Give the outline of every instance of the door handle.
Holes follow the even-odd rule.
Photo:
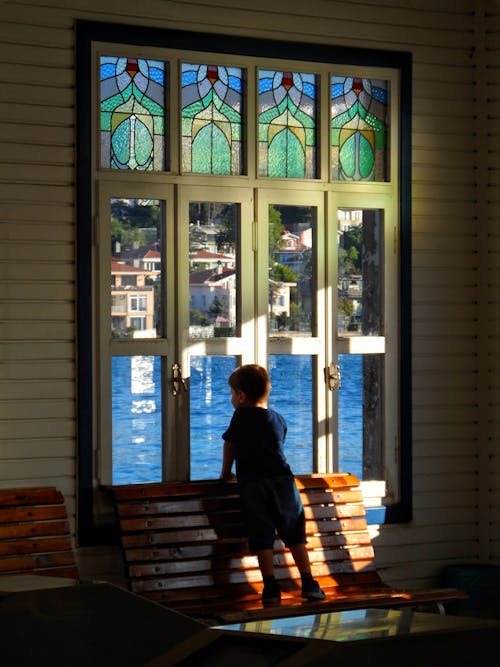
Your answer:
[[[180,366],[177,362],[172,365],[172,379],[171,377],[172,385],[172,392],[173,396],[177,396],[182,387],[186,393],[188,388],[184,379],[182,376],[182,371]]]
[[[341,388],[341,377],[340,366],[332,362],[328,367],[324,369],[325,381],[330,391],[337,390]]]

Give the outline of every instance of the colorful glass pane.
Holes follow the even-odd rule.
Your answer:
[[[156,171],[163,170],[165,166],[165,64],[159,61],[142,59],[108,56],[100,56],[100,79],[101,167],[107,168]]]
[[[243,111],[243,72],[241,68],[210,65],[198,65],[182,63],[182,172],[227,175],[239,175],[243,173],[242,115]]]
[[[347,77],[331,76],[331,172],[333,180],[366,181],[386,181],[388,168],[387,141],[389,110],[389,100],[388,81]]]
[[[260,70],[258,78],[258,140],[259,144],[258,171],[260,176],[279,178],[315,178],[317,174],[316,160],[317,152],[317,86],[315,74],[278,71]]]

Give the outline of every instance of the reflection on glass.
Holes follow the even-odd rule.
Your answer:
[[[339,642],[353,641],[434,632],[441,630],[458,630],[470,623],[470,619],[442,614],[416,612],[411,609],[380,609],[372,608],[336,612],[312,614],[288,618],[270,619],[266,621],[250,621],[232,625],[218,626],[230,630],[308,638]]]
[[[338,407],[339,471],[355,474],[361,473],[360,461],[362,457],[363,447],[363,397],[362,356],[341,354],[338,359],[342,381],[338,394]]]
[[[378,210],[354,210],[340,209],[338,219],[338,298],[337,329],[339,335],[349,335],[378,336],[383,335],[382,328],[383,317],[382,304],[383,280],[383,250],[382,246],[383,212]]]
[[[279,205],[270,205],[269,210],[269,284],[268,298],[269,308],[269,333],[310,335],[315,334],[314,283],[315,250],[314,246],[316,221],[315,209],[311,207]]]
[[[268,368],[271,379],[272,388],[268,406],[280,412],[287,422],[287,433],[285,443],[285,454],[294,474],[305,474],[313,471],[313,403],[312,358],[308,355],[270,355]]]
[[[195,356],[191,358],[190,375],[190,459],[191,479],[211,479],[219,477],[222,463],[222,450],[223,446],[222,435],[228,426],[234,409],[231,403],[230,391],[227,381],[230,374],[237,365],[236,358],[232,356]]]
[[[238,277],[237,268],[237,238],[239,215],[239,205],[232,203],[208,202],[191,202],[189,206],[189,273],[190,317],[189,338],[206,338],[229,337],[238,335],[237,284]]]
[[[161,481],[162,474],[161,453],[162,430],[161,417],[162,410],[161,389],[160,356],[113,356],[112,361],[112,484],[154,482]]]
[[[161,221],[162,206],[158,200],[132,199],[111,199],[111,269],[110,273],[111,293],[111,327],[112,337],[117,339],[142,338],[155,338],[163,335],[163,325]]]

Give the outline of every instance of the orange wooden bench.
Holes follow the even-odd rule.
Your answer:
[[[78,578],[78,571],[64,498],[61,492],[53,487],[0,489],[0,575],[29,574],[56,576],[71,578]]]
[[[256,556],[249,554],[240,517],[238,492],[236,482],[212,481],[172,482],[116,486],[112,490],[118,518],[127,579],[131,591],[172,609],[212,624],[358,608],[440,604],[448,600],[463,598],[466,594],[451,588],[410,591],[395,589],[383,583],[374,564],[374,552],[367,526],[362,490],[356,476],[336,473],[327,475],[300,475],[296,477],[305,509],[309,552],[313,574],[325,592],[326,600],[315,602],[304,601],[300,596],[300,578],[290,554],[277,538],[275,545],[276,576],[283,588],[281,604],[263,607],[261,600],[262,583]]]

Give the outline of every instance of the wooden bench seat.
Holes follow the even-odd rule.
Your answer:
[[[263,607],[261,599],[262,582],[256,556],[249,554],[240,515],[236,482],[212,481],[172,482],[116,486],[112,488],[118,519],[127,578],[130,590],[165,606],[209,623],[227,623],[256,619],[376,606],[387,607],[439,603],[467,596],[454,588],[413,591],[396,590],[383,583],[375,567],[373,548],[367,526],[361,486],[356,476],[337,473],[328,475],[300,475],[296,477],[305,508],[308,545],[313,574],[327,595],[326,600],[318,602],[303,601],[300,595],[300,577],[290,553],[277,538],[275,545],[275,571],[283,591],[281,604]]]
[[[78,571],[64,498],[61,492],[52,487],[0,489],[0,575],[31,574],[78,578]]]

